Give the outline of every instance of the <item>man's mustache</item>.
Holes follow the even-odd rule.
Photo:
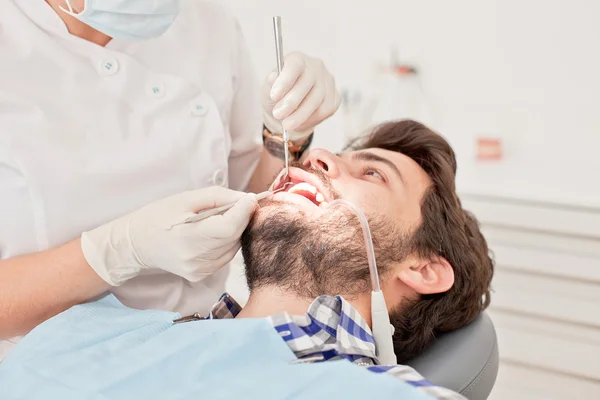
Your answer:
[[[296,168],[301,169],[314,175],[323,183],[323,185],[329,193],[333,199],[338,199],[342,197],[340,193],[334,188],[331,182],[331,179],[327,176],[323,170],[309,166],[303,165],[303,163],[295,160],[290,163],[290,166]]]

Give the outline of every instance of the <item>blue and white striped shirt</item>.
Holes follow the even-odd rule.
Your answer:
[[[434,385],[409,366],[401,365],[382,366],[377,359],[375,344],[370,328],[356,309],[341,296],[320,296],[313,301],[305,315],[292,316],[287,313],[282,313],[269,317],[274,327],[298,358],[298,362],[315,362],[344,359],[365,367],[371,372],[388,374],[409,384],[435,399],[452,400],[466,400],[463,396],[448,389]],[[224,293],[205,319],[214,319],[235,318],[242,308],[229,294]],[[183,317],[182,322],[191,317]]]

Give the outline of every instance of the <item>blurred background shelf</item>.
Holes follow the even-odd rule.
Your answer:
[[[600,399],[600,228],[600,208],[570,206],[562,204],[524,201],[506,198],[463,194],[464,207],[475,212],[480,221],[496,260],[496,272],[493,284],[494,290],[490,312],[499,336],[501,364],[498,380],[491,399]]]

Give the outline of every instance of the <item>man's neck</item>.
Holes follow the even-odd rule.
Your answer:
[[[64,22],[70,34],[91,42],[103,47],[109,43],[111,39],[110,37],[100,32],[63,11],[59,6],[68,9],[64,0],[45,0],[53,9]],[[80,10],[73,10],[79,13]]]
[[[284,291],[278,288],[272,287],[265,287],[253,290],[246,305],[238,315],[237,318],[262,318],[284,312],[294,315],[301,315],[305,314],[313,299],[303,299],[292,293]]]
[[[237,318],[262,318],[274,315],[279,313],[286,312],[290,315],[305,315],[314,298],[302,298],[293,293],[282,290],[276,287],[264,287],[262,288],[253,290],[246,305],[237,316]],[[371,325],[370,295],[351,298],[344,297],[361,315],[369,326]]]

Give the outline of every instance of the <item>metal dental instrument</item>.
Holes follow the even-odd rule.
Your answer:
[[[210,217],[224,213],[233,207],[237,203],[233,203],[227,204],[222,206],[202,211],[194,215],[189,217],[183,221],[178,223],[172,226],[176,226],[184,224],[197,222],[201,221]],[[256,198],[258,202],[259,201],[264,199],[271,195],[283,190],[291,183],[287,182],[280,188],[276,190],[270,190],[257,194]]]
[[[275,41],[277,64],[278,75],[281,74],[283,67],[283,47],[282,38],[281,17],[277,16],[273,17],[273,21]],[[283,133],[285,165],[285,177],[287,178],[289,170],[289,137],[287,129],[283,128]]]

